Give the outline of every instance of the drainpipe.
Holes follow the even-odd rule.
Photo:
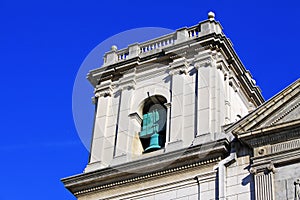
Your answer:
[[[200,194],[201,196],[200,191],[200,184],[198,176],[195,176],[194,179],[195,180],[197,181],[198,193],[198,200],[200,200]]]
[[[215,170],[218,169],[218,173],[219,193],[219,200],[226,200],[226,174],[225,169],[226,171],[226,165],[231,162],[236,160],[236,151],[235,153],[234,148],[232,148],[230,155],[221,161],[218,165],[214,167]]]

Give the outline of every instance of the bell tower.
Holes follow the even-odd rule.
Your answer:
[[[119,165],[188,148],[194,146],[217,142],[222,139],[231,140],[221,131],[223,127],[239,119],[264,101],[259,89],[252,78],[250,72],[246,70],[233,49],[231,41],[223,34],[221,25],[215,19],[214,13],[209,13],[208,19],[194,26],[178,29],[173,33],[142,43],[133,44],[124,49],[119,50],[114,46],[105,54],[103,66],[88,73],[88,79],[95,89],[95,95],[94,99],[96,111],[91,149],[90,160],[84,172],[89,172]]]
[[[264,102],[260,90],[253,79],[249,71],[245,68],[234,50],[231,42],[225,35],[219,22],[215,20],[215,15],[210,11],[207,19],[191,27],[186,27],[179,29],[172,33],[146,42],[133,44],[119,51],[115,45],[104,56],[104,64],[99,68],[93,70],[88,73],[88,79],[94,88],[95,117],[89,163],[85,168],[84,173],[63,179],[63,184],[80,200],[119,199],[142,200],[223,199],[249,199],[253,194],[253,180],[249,171],[251,150],[234,138],[234,134],[227,131],[232,127],[240,127],[237,121],[242,117],[250,115],[251,120],[255,119],[252,114],[246,115]]]

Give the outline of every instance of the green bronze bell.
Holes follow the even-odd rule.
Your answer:
[[[150,144],[149,147],[146,148],[144,152],[148,152],[156,149],[160,149],[161,147],[159,144],[159,134],[155,133],[151,136],[150,140]]]
[[[161,147],[159,144],[159,133],[158,135],[159,127],[159,123],[158,125],[159,117],[159,112],[156,110],[147,113],[143,115],[143,123],[142,130],[140,133],[140,138],[150,138],[149,146],[145,148],[144,152],[149,152],[158,149],[162,148]]]

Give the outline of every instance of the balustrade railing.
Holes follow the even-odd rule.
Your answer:
[[[198,37],[200,32],[198,26],[194,27],[192,27],[188,29],[188,36],[189,38],[193,38]]]
[[[205,21],[197,25],[187,28],[183,28],[176,31],[172,33],[155,39],[138,44],[134,44],[129,47],[119,50],[115,50],[111,52],[107,53],[104,59],[106,64],[111,64],[117,62],[123,61],[129,58],[133,58],[140,55],[147,55],[158,51],[155,51],[175,44],[194,39],[203,35],[208,34],[212,32],[217,32],[221,33],[222,28],[217,24],[211,21]],[[205,32],[201,32],[201,28],[203,24],[208,24],[212,24],[213,29],[206,25]]]
[[[123,49],[125,50],[122,50],[118,52],[117,53],[118,61],[125,60],[128,58],[129,54],[129,53],[127,49]]]
[[[167,35],[157,39],[146,42],[140,44],[140,53],[144,53],[157,49],[171,45],[173,45],[175,41],[174,34],[174,33]]]

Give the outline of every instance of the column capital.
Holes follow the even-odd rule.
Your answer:
[[[273,163],[271,162],[266,166],[268,167],[266,167],[269,172],[271,172],[275,173],[276,171],[276,169]]]
[[[199,68],[206,67],[210,67],[214,66],[212,64],[214,61],[212,57],[205,57],[207,58],[199,59],[195,60],[194,67],[198,70]]]
[[[107,80],[103,82],[99,85],[97,85],[94,91],[95,95],[96,98],[101,97],[102,97],[112,96],[113,91],[112,82],[111,80]]]
[[[96,89],[95,93],[95,97],[97,98],[102,97],[112,96],[113,90],[111,87],[111,86],[103,88],[99,89]]]
[[[131,90],[131,89],[135,90],[135,86],[136,84],[135,80],[130,80],[132,81],[129,81],[125,84],[123,84],[121,89],[124,90]]]
[[[256,173],[257,175],[257,169],[255,167],[251,167],[249,170],[250,173],[255,175]]]
[[[170,62],[169,69],[169,74],[172,75],[183,74],[187,74],[188,72],[189,64],[186,59],[185,57],[180,57],[182,58],[175,59],[171,64]]]
[[[263,173],[271,173],[269,172],[275,173],[276,171],[276,169],[273,163],[271,162],[258,166],[254,166],[254,167],[252,166],[249,170],[250,173],[255,175]]]
[[[135,89],[136,83],[136,68],[134,68],[130,70],[123,74],[122,79],[121,77],[117,84],[118,86],[121,90],[126,90],[126,89],[128,90]]]

